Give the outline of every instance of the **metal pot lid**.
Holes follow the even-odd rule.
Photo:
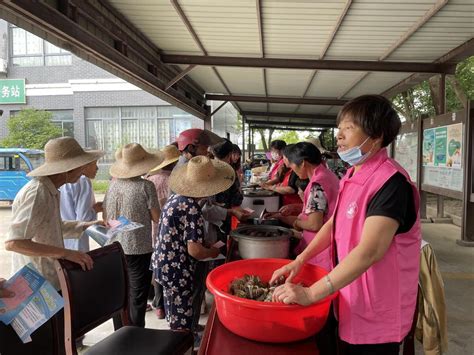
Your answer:
[[[243,195],[249,197],[266,197],[273,196],[276,194],[272,191],[271,191],[259,188],[260,189],[243,189]]]
[[[230,232],[231,236],[236,239],[242,239],[264,241],[266,240],[271,241],[289,239],[292,235],[292,231],[289,229],[284,227],[269,225],[249,225],[247,226],[241,226]],[[259,234],[268,234],[264,236]]]

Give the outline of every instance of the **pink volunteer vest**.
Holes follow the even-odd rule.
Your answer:
[[[275,178],[278,171],[282,164],[284,164],[283,159],[280,159],[279,161],[275,163],[270,172],[269,180],[270,179],[271,180]]]
[[[308,215],[304,213],[308,201],[312,186],[315,182],[322,186],[328,202],[328,211],[324,215],[323,220],[324,224],[333,214],[336,203],[339,186],[339,181],[335,174],[327,168],[324,164],[320,164],[315,170],[304,192],[304,201],[302,213],[298,216],[302,220],[308,220]],[[331,256],[330,249],[329,247],[311,259],[307,263],[320,266],[327,270],[331,270]],[[317,232],[303,230],[303,238],[298,245],[295,251],[299,254],[304,250],[317,234]]]
[[[414,314],[418,282],[421,234],[419,213],[415,225],[406,233],[396,235],[383,258],[350,284],[340,290],[335,306],[339,322],[339,334],[341,339],[351,344],[371,344],[402,341],[408,333],[411,326]],[[398,172],[402,173],[412,185],[415,199],[415,209],[419,211],[419,194],[405,170],[396,162],[388,157],[385,147],[362,165],[361,169],[352,177],[353,167],[341,181],[334,217],[334,228],[332,236],[332,252],[336,245],[338,258],[340,262],[359,244],[365,220],[368,204],[388,179]]]

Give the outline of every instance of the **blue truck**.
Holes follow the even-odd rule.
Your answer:
[[[32,179],[26,175],[32,170],[41,164],[44,159],[42,150],[19,148],[0,148],[0,201],[6,201],[10,202],[14,200],[19,190],[27,183]]]

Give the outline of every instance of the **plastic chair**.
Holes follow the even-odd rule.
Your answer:
[[[64,312],[65,326],[65,344],[66,354],[71,355],[77,354],[76,339],[80,337],[112,317],[120,315],[124,326],[87,350],[87,355],[106,354],[120,355],[125,354],[164,354],[168,355],[192,353],[193,343],[193,337],[190,332],[166,330],[149,329],[131,326],[128,313],[129,301],[129,285],[125,259],[122,248],[118,242],[89,252],[94,262],[93,270],[84,272],[78,264],[65,260],[56,260],[55,264],[65,302]]]

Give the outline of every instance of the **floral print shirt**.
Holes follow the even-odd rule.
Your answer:
[[[204,224],[201,209],[196,199],[175,194],[172,194],[166,203],[163,207],[158,228],[158,241],[153,252],[151,265],[154,275],[154,279],[166,288],[179,289],[185,290],[192,287],[192,283],[196,260],[187,253],[187,243],[192,242],[203,243],[204,231]]]
[[[304,214],[308,215],[315,212],[319,212],[326,213],[328,209],[328,203],[326,195],[321,185],[317,183],[313,183],[311,187],[310,193],[306,204]]]

